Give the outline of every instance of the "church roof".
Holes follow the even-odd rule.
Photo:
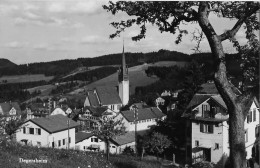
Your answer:
[[[98,117],[102,116],[105,111],[106,113],[107,108],[105,107],[97,107],[88,106],[84,107],[84,110],[86,110],[86,109],[90,111],[91,112],[93,116],[97,116]]]
[[[107,86],[103,87],[97,87],[96,90],[98,96],[99,102],[100,100],[101,105],[105,105],[118,104],[122,104],[122,102],[117,91],[115,87],[110,87]]]
[[[148,108],[138,109],[137,114],[138,112],[138,119],[137,121],[149,119],[156,119],[154,118],[160,119],[164,116],[166,115],[164,114],[156,107],[150,107],[152,108]],[[125,118],[127,121],[132,122],[133,122],[135,118],[134,117],[134,110],[129,110],[125,111],[121,111],[121,113]]]
[[[99,102],[97,97],[93,90],[89,90],[91,91],[88,91],[88,98],[91,106],[99,106]]]

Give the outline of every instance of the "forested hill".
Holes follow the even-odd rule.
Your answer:
[[[0,76],[7,75],[12,75],[35,74],[44,74],[47,76],[62,76],[67,74],[80,67],[85,67],[87,68],[93,66],[116,65],[122,64],[121,63],[122,53],[114,54],[107,55],[91,58],[80,58],[72,60],[61,60],[49,62],[32,63],[28,64],[17,65],[5,59],[0,59]],[[157,52],[143,53],[125,53],[126,57],[126,61],[129,66],[132,66],[144,63],[144,62],[148,63],[152,63],[160,61],[181,61],[188,62],[192,59],[196,59],[199,62],[203,62],[207,63],[212,61],[209,53],[205,53],[189,55],[182,53],[174,51],[170,51],[161,49]]]
[[[12,75],[35,74],[44,74],[47,76],[57,76],[64,75],[70,72],[79,67],[103,66],[104,65],[117,65],[121,64],[122,53],[117,54],[104,55],[102,56],[91,58],[80,58],[72,60],[61,60],[49,62],[31,63],[27,65],[25,64],[14,66],[4,64],[0,64],[1,71],[0,72],[0,76],[7,75]],[[159,52],[141,53],[125,53],[126,57],[126,61],[129,66],[137,65],[145,62],[148,63],[160,61],[189,61],[190,57],[189,55],[174,51],[162,50],[157,51]]]

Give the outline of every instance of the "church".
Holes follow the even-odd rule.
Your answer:
[[[103,108],[107,108],[108,111],[114,113],[118,113],[122,107],[128,104],[129,100],[129,78],[128,69],[126,63],[125,55],[124,51],[124,47],[123,45],[122,60],[122,64],[120,67],[118,71],[118,85],[117,87],[109,86],[100,86],[95,88],[95,89],[87,91],[87,95],[84,103],[84,107],[90,106],[93,107],[97,108],[101,107]]]

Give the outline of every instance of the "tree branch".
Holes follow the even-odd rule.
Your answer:
[[[235,36],[235,35],[238,31],[247,18],[253,14],[260,9],[260,7],[259,6],[255,6],[254,8],[247,13],[242,16],[237,22],[232,29],[227,31],[224,33],[220,35],[219,36],[220,41],[223,41],[229,38],[231,38]]]

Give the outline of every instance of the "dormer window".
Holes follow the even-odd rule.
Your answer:
[[[10,115],[16,115],[16,111],[13,107],[9,112]]]

